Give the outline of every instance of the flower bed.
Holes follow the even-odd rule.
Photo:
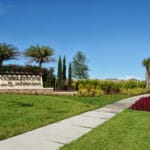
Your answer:
[[[141,98],[137,101],[131,106],[132,109],[139,110],[150,111],[150,96],[148,97],[143,97]]]

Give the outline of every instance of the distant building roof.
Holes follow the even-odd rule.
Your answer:
[[[131,78],[127,80],[139,81],[140,80],[135,78]]]

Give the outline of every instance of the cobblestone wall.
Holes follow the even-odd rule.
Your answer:
[[[55,92],[54,93],[53,88],[44,88],[40,89],[0,89],[0,94],[25,94],[40,95],[65,95],[72,96],[77,94],[77,92]]]
[[[53,93],[53,88],[43,88],[41,89],[0,89],[0,94],[32,94],[47,95],[51,95],[49,94]]]

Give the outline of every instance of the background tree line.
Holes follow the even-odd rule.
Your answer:
[[[69,63],[68,68],[68,80],[66,73],[67,69],[66,64],[66,57],[64,56],[62,61],[61,56],[60,56],[58,60],[58,63],[57,76],[54,75],[54,68],[48,68],[50,69],[44,68],[42,67],[44,63],[56,62],[56,60],[53,56],[54,54],[54,50],[50,47],[48,46],[32,45],[23,52],[23,56],[27,57],[29,63],[35,62],[38,64],[38,68],[37,66],[32,66],[28,65],[24,66],[16,65],[3,65],[4,61],[15,59],[20,56],[22,55],[16,47],[10,44],[4,43],[0,43],[0,73],[3,74],[12,73],[35,74],[39,74],[43,79],[43,83],[44,87],[49,87],[53,86],[56,90],[72,90],[72,80],[75,79],[87,79],[89,75],[88,74],[89,69],[87,64],[87,60],[86,57],[84,53],[80,51],[73,57],[73,61]]]
[[[48,84],[52,76],[53,81],[55,89],[62,90],[66,90],[71,89],[72,77],[75,79],[79,80],[80,79],[87,79],[89,76],[88,71],[89,73],[89,68],[87,64],[87,59],[84,53],[80,51],[78,51],[76,55],[73,57],[73,61],[69,63],[68,75],[68,79],[67,81],[66,74],[66,59],[64,56],[63,61],[63,63],[60,56],[58,62],[58,66],[57,79],[54,75],[54,70],[53,68],[47,69],[47,73],[45,74],[44,75],[42,66],[44,63],[55,62],[56,62],[55,58],[53,58],[54,52],[54,51],[51,47],[47,46],[32,45],[28,48],[27,48],[23,54],[25,57],[29,58],[29,62],[31,63],[34,62],[38,63],[38,73],[43,77],[43,81],[45,82],[44,86],[49,87],[47,86],[51,86],[51,84]],[[14,46],[10,44],[4,43],[0,43],[0,66],[2,69],[3,62],[7,60],[15,59],[21,54],[18,49]],[[142,63],[143,65],[146,69],[146,87],[149,88],[150,86],[150,58],[146,58],[148,59],[143,59]],[[18,67],[9,66],[9,67],[4,66],[3,69],[6,68],[13,67],[14,69]],[[66,88],[66,84],[68,85]],[[2,72],[2,71],[0,72],[1,74]]]

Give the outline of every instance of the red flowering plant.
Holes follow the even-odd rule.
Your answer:
[[[131,108],[137,110],[139,110],[150,111],[150,96],[146,97],[143,97],[141,98],[133,104],[132,104]]]

